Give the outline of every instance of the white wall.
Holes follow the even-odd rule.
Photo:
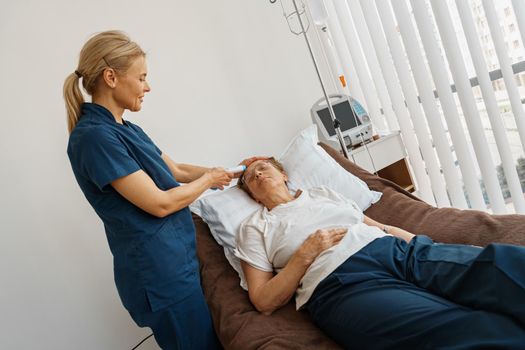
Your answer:
[[[308,108],[321,94],[303,39],[289,33],[278,3],[272,5],[266,0],[192,1],[172,0],[148,2],[133,0],[75,2],[70,0],[28,0],[12,1],[2,0],[0,16],[0,121],[0,349],[129,349],[151,331],[136,327],[120,303],[113,280],[112,262],[102,225],[80,191],[74,179],[66,154],[67,135],[62,90],[63,79],[75,69],[81,46],[92,33],[108,29],[123,29],[148,52],[151,92],[145,99],[143,110],[138,114],[124,116],[141,125],[164,151],[177,161],[226,166],[236,164],[241,158],[256,154],[278,154],[296,132],[310,123]],[[151,339],[140,349],[156,349],[155,342]]]

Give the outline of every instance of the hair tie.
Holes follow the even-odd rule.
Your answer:
[[[74,72],[79,79],[82,78],[82,74],[77,70],[74,71]]]

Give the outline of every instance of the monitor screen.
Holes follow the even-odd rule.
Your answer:
[[[336,117],[341,123],[340,128],[342,132],[349,130],[361,124],[360,119],[354,116],[354,112],[350,105],[349,101],[346,101],[333,105],[333,109]],[[336,134],[333,125],[328,108],[325,108],[317,111],[320,120],[330,136],[334,136]]]

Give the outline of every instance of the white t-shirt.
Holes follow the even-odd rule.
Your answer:
[[[257,269],[264,271],[279,273],[286,265],[291,257],[310,234],[319,229],[335,227],[347,227],[348,231],[343,239],[337,244],[321,253],[307,270],[300,283],[296,293],[296,308],[298,309],[306,303],[317,285],[347,259],[375,239],[387,235],[380,229],[363,223],[364,216],[360,209],[354,201],[348,199],[326,187],[311,188],[304,192],[297,198],[287,203],[279,205],[270,211],[266,207],[257,211],[243,222],[237,237],[235,255]]]

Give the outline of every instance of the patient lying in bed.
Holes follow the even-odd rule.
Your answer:
[[[354,202],[325,187],[291,193],[286,185],[287,176],[282,166],[273,159],[254,161],[248,168],[240,180],[240,186],[264,206],[244,222],[237,238],[236,254],[241,260],[248,287],[250,300],[259,311],[268,314],[284,305],[295,295],[296,307],[308,309],[316,324],[345,348],[420,348],[477,347],[488,344],[497,347],[522,349],[525,343],[525,275],[521,267],[525,262],[525,248],[508,245],[490,245],[484,249],[463,245],[434,244],[427,236],[417,236],[398,228],[384,225],[366,217]],[[468,324],[469,331],[463,331]]]

